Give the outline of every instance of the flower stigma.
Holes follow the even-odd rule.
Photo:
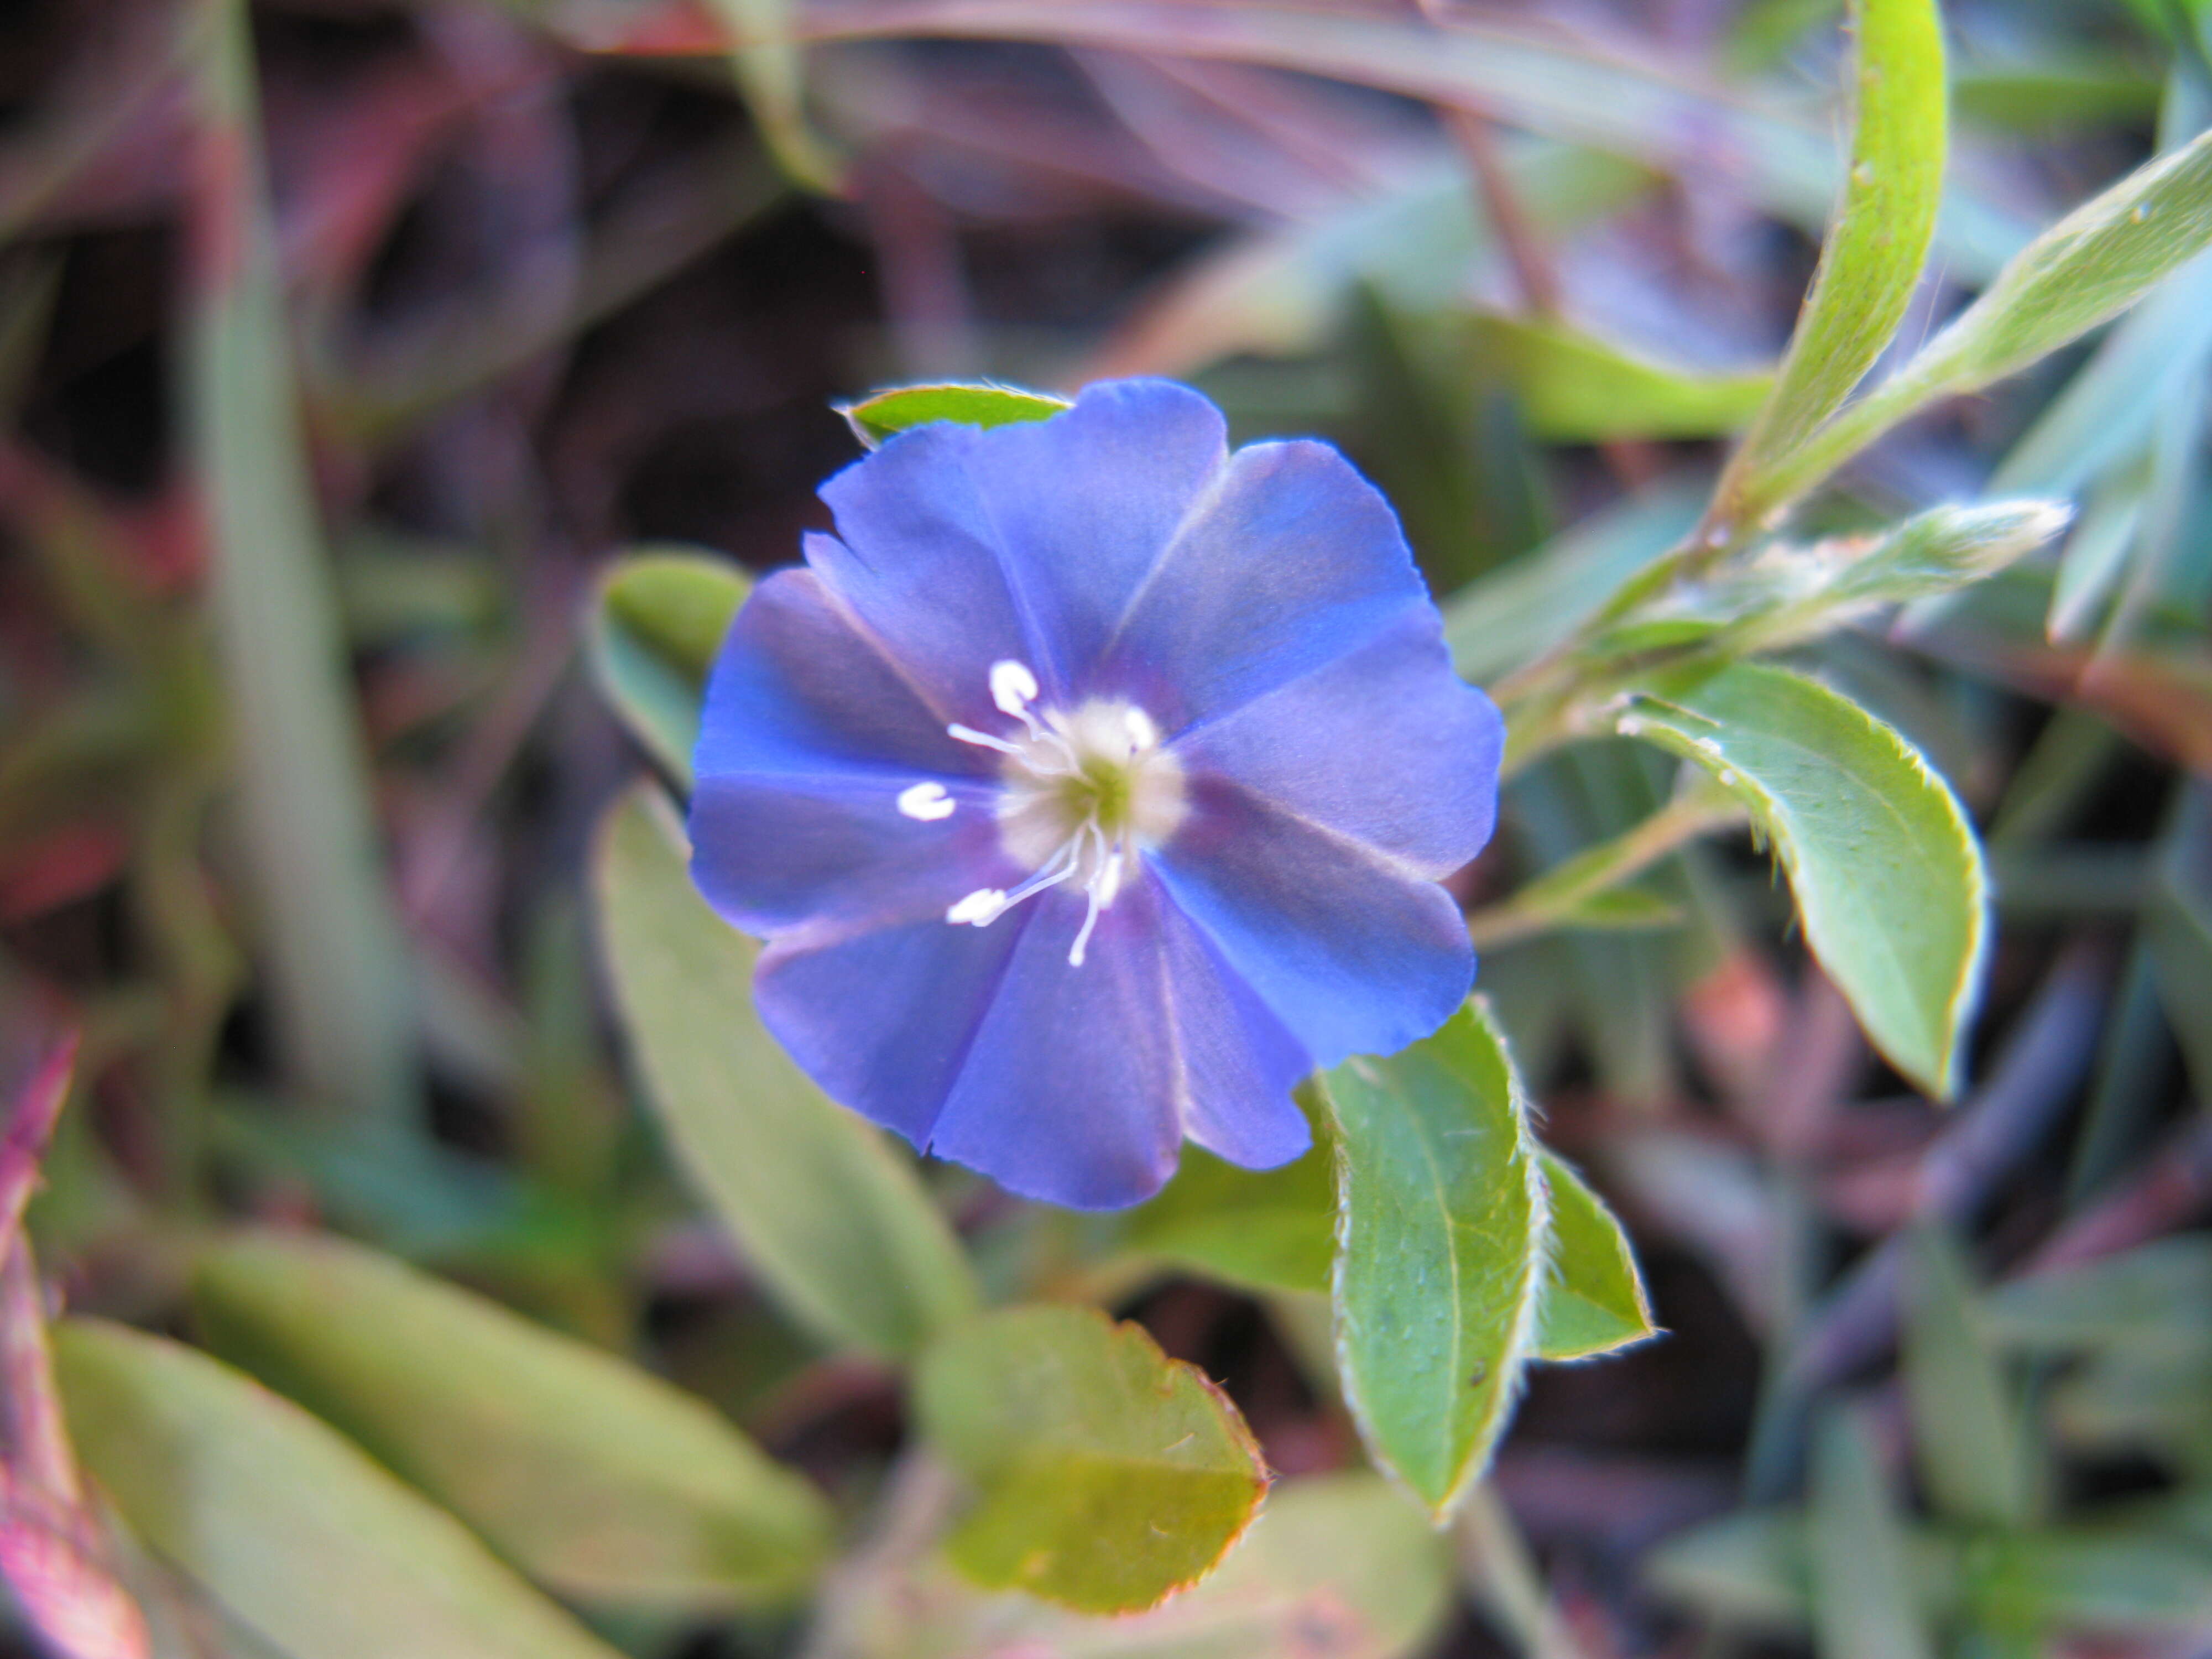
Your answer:
[[[1041,690],[1033,672],[1018,661],[995,663],[988,676],[994,705],[1020,725],[1017,732],[1000,737],[956,723],[946,729],[954,738],[1000,753],[1002,788],[995,809],[1003,847],[1032,873],[1012,890],[978,889],[948,908],[946,921],[981,927],[1045,889],[1073,881],[1088,896],[1087,913],[1067,957],[1071,966],[1081,966],[1100,914],[1111,906],[1121,888],[1131,857],[1170,837],[1187,811],[1182,769],[1149,715],[1135,704],[1119,699],[1090,698],[1070,709],[1035,709]],[[943,817],[953,810],[951,800],[923,796],[919,784],[900,796],[900,810],[911,817]]]

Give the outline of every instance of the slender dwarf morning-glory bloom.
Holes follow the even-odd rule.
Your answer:
[[[762,581],[735,621],[708,687],[690,815],[696,881],[725,918],[769,941],[757,969],[757,1004],[770,1031],[830,1096],[929,1151],[983,1171],[1015,1193],[1082,1208],[1131,1205],[1162,1186],[1186,1136],[1238,1165],[1271,1168],[1307,1150],[1310,1132],[1290,1091],[1305,1074],[1357,1053],[1392,1053],[1438,1028],[1468,993],[1475,964],[1462,915],[1438,880],[1478,853],[1492,829],[1503,728],[1488,698],[1455,678],[1431,600],[1389,505],[1333,447],[1309,441],[1228,448],[1221,414],[1196,392],[1166,381],[1102,382],[1048,421],[987,429],[940,423],[897,435],[823,487],[837,532],[805,538],[805,564]]]

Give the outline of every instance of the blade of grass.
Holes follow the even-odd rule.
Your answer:
[[[362,740],[294,394],[295,382],[265,196],[249,24],[243,0],[198,0],[188,15],[198,124],[191,207],[193,291],[185,410],[210,547],[210,591],[243,796],[247,876],[252,881],[286,1060],[303,1092],[379,1133],[400,1131],[420,1108],[419,1076],[402,964],[402,940],[380,864]]]

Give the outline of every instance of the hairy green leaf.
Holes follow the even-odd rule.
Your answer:
[[[70,1319],[54,1329],[55,1361],[74,1439],[83,1462],[138,1540],[204,1586],[234,1616],[289,1659],[616,1659],[615,1653],[494,1559],[459,1522],[402,1483],[337,1431],[228,1367],[173,1341],[94,1320]]]
[[[801,1073],[759,1023],[750,990],[757,947],[714,914],[690,880],[687,844],[672,806],[657,789],[644,785],[616,803],[600,825],[594,861],[601,940],[636,1071],[682,1167],[729,1229],[768,1291],[803,1322],[831,1341],[891,1357],[906,1356],[977,1305],[979,1291],[961,1248],[912,1170],[872,1126],[829,1100]]]
[[[1632,1249],[1619,1220],[1572,1167],[1547,1150],[1538,1155],[1547,1192],[1551,1235],[1539,1309],[1535,1357],[1548,1361],[1576,1360],[1608,1352],[1657,1334]]]
[[[1388,1059],[1354,1058],[1327,1074],[1327,1089],[1342,1147],[1338,1254],[1334,1278],[1340,1376],[1370,1449],[1441,1517],[1449,1513],[1486,1465],[1507,1422],[1536,1334],[1546,1232],[1546,1195],[1523,1096],[1501,1034],[1479,999],[1430,1037]]]
[[[611,566],[599,580],[586,624],[586,652],[601,694],[641,745],[671,777],[689,787],[706,682],[720,645],[750,588],[748,573],[726,559],[692,551],[643,550]]]
[[[1779,668],[1740,662],[1717,669],[1685,670],[1647,682],[1618,727],[1697,763],[1743,801],[1783,861],[1812,951],[1850,1001],[1867,1034],[1899,1070],[1932,1094],[1947,1098],[1957,1087],[1964,1029],[1979,991],[1987,924],[1986,884],[1979,847],[1952,792],[1900,734],[1826,686]]]
[[[1209,1571],[1249,1524],[1267,1485],[1257,1446],[1227,1398],[1194,1367],[1168,1358],[1139,1325],[1115,1323],[1094,1309],[1036,1304],[989,1314],[944,1336],[925,1353],[915,1375],[914,1401],[925,1436],[979,1491],[979,1498],[947,1542],[952,1560],[985,1587],[1018,1589],[1085,1613],[1127,1613],[1147,1608]]]
[[[1067,398],[994,385],[949,383],[908,386],[881,391],[839,409],[863,444],[872,449],[898,433],[937,421],[988,427],[1043,420],[1071,406]]]
[[[1909,392],[1916,405],[1936,397],[1977,389],[2028,365],[2117,314],[2212,241],[2212,132],[2140,168],[2061,221],[2016,256],[1975,303],[1921,350],[1896,377],[1904,392],[1883,392],[1893,400]]]
[[[785,1599],[803,1589],[827,1554],[831,1524],[827,1505],[806,1480],[778,1467],[703,1402],[614,1356],[541,1328],[493,1304],[364,1248],[332,1239],[268,1235],[222,1244],[200,1260],[192,1290],[201,1327],[212,1350],[346,1432],[387,1467],[461,1516],[508,1559],[562,1594],[630,1603],[713,1608]]]
[[[1856,34],[1855,125],[1843,198],[1771,396],[1729,467],[1716,498],[1718,511],[1730,513],[1738,494],[1758,496],[1763,471],[1797,446],[1841,404],[1880,356],[1905,315],[1934,236],[1943,181],[1948,140],[1944,48],[1935,0],[1853,0],[1850,15]]]
[[[1973,392],[2024,368],[2126,309],[2212,242],[2212,131],[2147,164],[2061,220],[2013,258],[1979,298],[1891,377],[1843,411],[1765,474],[1759,495],[1747,501],[1747,516],[1756,516],[1795,499],[1895,424],[1936,400]]]

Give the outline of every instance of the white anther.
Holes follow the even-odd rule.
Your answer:
[[[945,921],[955,925],[968,924],[981,927],[987,925],[1001,913],[1006,906],[1006,895],[1003,890],[988,888],[975,890],[955,902],[945,913]]]
[[[1028,705],[1038,697],[1041,689],[1032,672],[1018,660],[1006,659],[995,663],[989,672],[989,686],[994,703],[1003,712],[1012,717],[1026,719]]]
[[[1157,726],[1142,708],[1131,704],[1124,709],[1122,716],[1123,725],[1129,738],[1131,757],[1150,750],[1158,745],[1160,735]]]
[[[1067,959],[1070,967],[1080,968],[1085,963],[1088,943],[1103,907],[1094,894],[1088,906],[1085,920],[1072,946]]]
[[[1099,907],[1103,908],[1110,906],[1117,896],[1123,876],[1124,854],[1117,849],[1106,859],[1094,883],[1093,889]]]
[[[915,784],[900,792],[896,799],[897,808],[902,815],[921,821],[938,821],[952,816],[957,805],[940,785],[931,781]]]

